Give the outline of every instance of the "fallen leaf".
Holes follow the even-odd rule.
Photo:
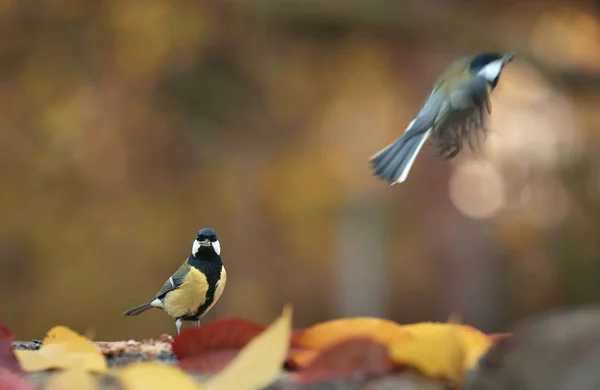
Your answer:
[[[5,390],[37,390],[25,381],[25,380],[18,376],[13,374],[6,374],[0,373],[0,389]]]
[[[362,337],[366,337],[370,339],[387,345],[396,342],[410,338],[410,334],[400,325],[394,322],[385,319],[364,317],[355,317],[357,318],[340,319],[317,324],[299,333],[296,337],[296,341],[298,345],[306,348],[317,349],[323,349],[347,339]]]
[[[267,386],[279,376],[290,345],[292,310],[290,306],[285,306],[281,316],[276,320],[263,332],[252,340],[235,358],[229,365],[219,373],[206,382],[206,388],[210,390],[256,390]]]
[[[412,367],[429,377],[447,379],[456,384],[462,382],[463,368],[465,359],[457,329],[458,325],[431,323],[422,323],[404,326],[414,336],[410,339],[391,344],[389,348],[390,357],[397,365]]]
[[[14,335],[11,330],[4,326],[0,318],[0,373],[4,372],[21,373],[22,371],[18,361],[13,351],[12,344],[14,340]]]
[[[466,370],[473,368],[478,362],[480,358],[489,348],[492,344],[492,341],[489,336],[483,333],[477,329],[469,326],[461,325],[463,326],[457,327],[458,335],[464,355],[463,369]]]
[[[511,336],[511,333],[494,333],[492,334],[488,334],[488,337],[492,343],[498,342],[498,341],[507,337]]]
[[[179,360],[189,356],[195,356],[208,350],[233,349],[241,349],[249,343],[254,338],[266,329],[266,326],[250,321],[238,318],[228,318],[209,323],[198,328],[191,328],[185,329],[173,339],[172,348],[174,354]]]
[[[432,377],[448,379],[456,383],[461,383],[464,372],[476,365],[477,361],[487,350],[491,344],[489,337],[475,328],[465,325],[445,323],[418,323],[404,326],[405,331],[409,332],[412,337],[407,341],[391,344],[389,349],[390,357],[398,364],[413,367],[424,374]]]
[[[47,390],[98,390],[99,388],[97,378],[92,374],[80,368],[71,368],[54,374],[49,380],[44,389]]]
[[[95,347],[92,342],[73,331],[63,326],[58,326],[51,329],[48,333],[40,349],[36,351],[22,350],[15,351],[17,357],[23,370],[29,372],[41,371],[51,369],[60,369],[79,368],[98,373],[103,373],[107,371],[107,365],[105,357]]]
[[[172,345],[173,354],[178,358],[180,367],[187,370],[206,372],[218,372],[231,362],[240,351],[253,339],[266,329],[266,326],[250,321],[238,318],[228,318],[209,323],[198,328],[187,328],[174,338]]]
[[[145,363],[134,363],[117,371],[117,378],[124,390],[176,389],[179,390],[201,390],[202,386],[196,382],[193,378],[178,367],[157,363],[143,362]]]
[[[321,350],[310,350],[304,355],[309,357],[302,362],[304,367],[295,376],[297,381],[304,385],[312,382],[321,381],[334,378],[349,378],[358,372],[365,374],[373,375],[386,373],[393,370],[394,364],[389,357],[387,352],[388,346],[369,337],[367,338],[358,338],[345,340]]]

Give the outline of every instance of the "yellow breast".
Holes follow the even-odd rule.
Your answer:
[[[164,311],[172,317],[177,318],[177,317],[194,315],[200,306],[204,304],[206,295],[208,288],[208,283],[206,277],[199,271],[192,267],[181,286],[175,290],[168,293],[164,300]]]

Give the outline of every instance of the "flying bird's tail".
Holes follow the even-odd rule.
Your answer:
[[[153,308],[155,306],[152,306],[150,302],[148,302],[132,308],[123,313],[124,316],[135,316],[140,314],[144,312],[149,309]]]
[[[431,133],[431,129],[426,131],[417,133],[412,131],[408,131],[392,143],[370,158],[374,174],[382,179],[388,181],[391,185],[405,181],[416,158],[419,152]],[[411,128],[412,122],[408,128]]]

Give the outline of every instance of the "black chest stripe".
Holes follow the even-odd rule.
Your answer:
[[[222,264],[220,261],[211,261],[209,262],[205,261],[191,260],[190,265],[197,268],[205,275],[208,284],[208,288],[205,299],[204,304],[200,306],[194,315],[181,318],[186,321],[194,321],[201,317],[212,304],[215,298],[216,288],[221,276]]]

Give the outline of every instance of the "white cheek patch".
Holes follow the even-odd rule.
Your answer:
[[[193,243],[192,250],[192,254],[195,256],[198,252],[200,247],[200,243],[196,240]]]
[[[219,242],[218,240],[211,243],[211,244],[214,250],[217,255],[220,255],[221,251],[221,247]]]
[[[483,77],[490,82],[496,79],[499,75],[503,67],[504,63],[504,59],[498,59],[484,66],[477,74]]]

